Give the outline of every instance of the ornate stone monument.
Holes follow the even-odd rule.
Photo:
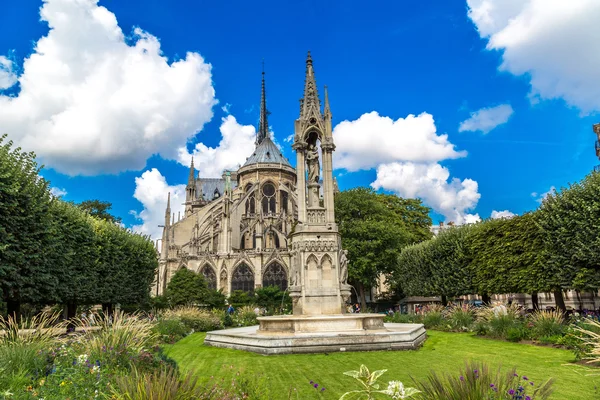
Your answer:
[[[346,314],[346,303],[350,296],[351,286],[347,284],[348,272],[347,252],[341,248],[341,238],[335,221],[332,153],[335,149],[332,133],[332,119],[326,87],[324,108],[322,113],[315,79],[312,60],[309,52],[306,63],[306,76],[304,94],[300,107],[300,116],[295,122],[295,132],[293,148],[297,156],[296,170],[297,174],[298,223],[291,237],[292,242],[289,293],[293,302],[293,314],[258,318],[260,327],[236,328],[208,333],[204,343],[209,345],[249,350],[265,354],[396,349],[413,349],[425,339],[425,331],[422,324],[384,324],[382,314]]]

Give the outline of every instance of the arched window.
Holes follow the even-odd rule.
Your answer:
[[[246,214],[253,214],[256,212],[255,209],[255,195],[253,192],[248,198],[246,202],[245,208]]]
[[[283,266],[276,262],[269,265],[265,270],[263,274],[263,287],[271,286],[275,286],[279,287],[282,291],[286,290],[288,286],[288,279],[287,274]]]
[[[213,199],[216,199],[220,197],[220,193],[218,189],[215,189],[213,193]]]
[[[276,213],[276,204],[275,193],[276,193],[274,185],[270,183],[265,183],[262,188],[262,192],[263,196],[262,201],[263,214]]]
[[[281,210],[286,213],[288,212],[288,194],[286,191],[282,190],[280,190],[280,194]]]
[[[235,270],[232,275],[231,282],[231,288],[232,292],[236,290],[241,290],[247,292],[254,292],[254,275],[251,269],[246,264],[242,263]]]
[[[206,264],[201,268],[200,273],[202,274],[206,281],[209,288],[213,290],[216,290],[217,286],[217,282],[216,275],[213,269],[210,265]]]

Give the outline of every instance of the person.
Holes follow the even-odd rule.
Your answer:
[[[389,316],[393,316],[394,314],[394,312],[393,308],[391,308],[388,310],[388,314]]]
[[[357,302],[356,304],[355,311],[356,313],[360,313],[360,306]]]
[[[230,314],[233,314],[235,310],[234,311],[234,307],[230,304],[227,311],[229,315]]]
[[[258,316],[260,315],[261,311],[259,307],[257,305],[254,310],[254,313]]]

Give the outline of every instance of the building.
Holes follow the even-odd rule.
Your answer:
[[[329,222],[333,215],[323,215],[304,209],[304,201],[298,204],[297,192],[304,193],[315,206],[325,203],[325,209],[333,209],[333,200],[327,191],[336,189],[336,183],[320,179],[318,175],[308,177],[308,189],[297,190],[297,181],[305,182],[305,176],[298,180],[297,172],[273,142],[268,131],[265,79],[263,71],[259,124],[254,151],[237,171],[225,171],[220,179],[201,178],[202,171],[196,171],[192,159],[186,190],[185,212],[182,218],[177,220],[171,212],[169,194],[165,216],[155,294],[162,294],[173,274],[182,267],[203,274],[211,288],[221,290],[226,294],[239,290],[250,292],[260,287],[274,285],[284,290],[288,288],[292,253],[291,238],[298,224],[298,213],[307,213],[308,219],[325,218]],[[300,117],[296,122],[297,128],[303,124],[316,125],[331,134],[331,115],[326,91],[323,112],[320,105],[310,52],[307,59],[304,97],[301,101]],[[331,167],[330,160],[326,156],[323,160],[323,170]],[[299,170],[305,175],[305,162],[303,157]],[[303,151],[308,159],[313,155],[309,149]],[[314,168],[310,168],[310,160],[308,172],[313,173]]]

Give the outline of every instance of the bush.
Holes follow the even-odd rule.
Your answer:
[[[473,327],[473,331],[474,331],[476,335],[482,336],[486,336],[490,334],[490,329],[488,325],[485,321],[477,321]]]
[[[228,299],[229,304],[230,304],[236,309],[248,305],[253,304],[255,300],[254,295],[244,291],[240,290],[234,290],[230,295]]]
[[[485,364],[475,363],[468,363],[458,374],[441,376],[432,371],[425,382],[418,382],[413,378],[418,389],[422,392],[419,398],[425,400],[492,399],[521,399],[544,400],[549,398],[552,392],[552,380],[536,386],[525,376],[519,376],[514,369],[507,373],[502,373],[500,368],[492,372]]]
[[[444,317],[448,320],[450,325],[453,330],[464,331],[469,331],[475,320],[475,312],[473,307],[468,304],[464,304],[462,305],[456,305],[452,306],[448,309],[443,312]]]
[[[424,318],[420,315],[414,314],[408,314],[394,313],[393,315],[389,315],[384,317],[384,322],[399,323],[422,323]]]
[[[154,329],[157,334],[158,334],[160,342],[172,344],[180,340],[191,333],[191,329],[186,326],[183,322],[178,319],[165,319],[161,318],[155,326]]]
[[[292,309],[292,302],[291,298],[287,292],[281,291],[279,287],[275,286],[269,286],[255,290],[256,300],[255,300],[259,307],[266,309],[267,315],[282,314]]]
[[[532,324],[532,329],[533,337],[537,338],[553,336],[560,336],[564,335],[566,328],[564,318],[562,312],[558,311],[536,311],[529,317]]]
[[[233,318],[233,325],[241,327],[246,326],[252,326],[258,324],[256,312],[254,311],[255,307],[251,306],[245,306],[240,308],[234,313]]]
[[[195,332],[205,332],[213,330],[222,329],[223,325],[221,321],[220,316],[208,311],[201,310],[193,306],[183,306],[172,310],[169,310],[164,313],[163,318],[168,319],[179,319],[186,327]]]
[[[508,306],[502,305],[498,305],[491,307],[483,307],[478,312],[478,316],[482,322],[488,323],[489,328],[489,335],[496,338],[507,338],[508,331],[512,328],[518,328],[520,324],[520,311],[517,305],[513,305]],[[513,331],[513,338],[515,334]]]
[[[528,338],[528,333],[524,325],[516,323],[512,326],[507,328],[506,333],[505,339],[512,342],[518,342],[520,341]]]
[[[198,379],[194,377],[191,373],[186,374],[181,380],[179,377],[177,371],[171,368],[164,368],[160,370],[149,374],[141,374],[135,369],[133,373],[126,376],[117,377],[116,382],[116,386],[113,390],[113,397],[121,400],[144,400],[148,399],[173,400],[182,400],[206,398],[201,387],[198,383]]]

